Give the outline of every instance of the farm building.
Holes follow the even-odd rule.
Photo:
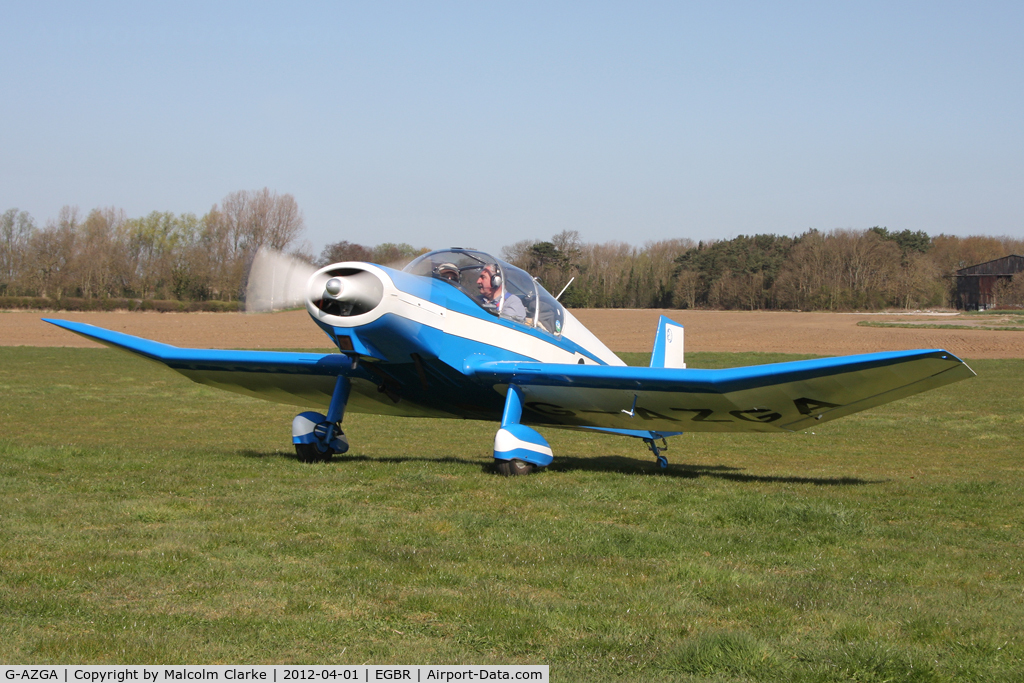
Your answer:
[[[956,307],[966,310],[985,310],[996,305],[996,285],[1001,280],[1009,281],[1017,273],[1024,271],[1024,256],[1011,255],[956,271],[957,287]]]

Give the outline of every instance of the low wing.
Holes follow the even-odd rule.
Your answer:
[[[82,323],[53,319],[43,319],[47,322],[108,346],[128,351],[164,365],[199,383],[275,402],[301,406],[329,405],[336,378],[339,374],[353,373],[352,359],[342,354],[299,353],[182,348]]]
[[[469,361],[465,369],[480,380],[493,382],[499,390],[511,382],[521,386],[524,396],[524,422],[556,426],[669,433],[700,431],[723,432],[758,432],[795,431],[973,376],[973,372],[962,360],[943,350],[917,350],[820,359],[715,370],[546,364],[529,362]]]

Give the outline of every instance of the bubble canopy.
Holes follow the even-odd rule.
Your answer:
[[[525,271],[481,251],[470,249],[453,248],[446,250],[440,250],[421,255],[405,267],[404,271],[413,274],[442,280],[457,288],[488,313],[557,337],[561,336],[565,318],[565,311],[561,304]],[[479,282],[482,278],[486,281],[491,281],[503,290],[498,305],[485,300]],[[518,299],[522,306],[516,306],[512,298]]]

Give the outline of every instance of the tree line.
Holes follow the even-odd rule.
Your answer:
[[[262,245],[284,251],[295,248],[304,230],[304,217],[292,195],[263,190],[232,192],[203,216],[155,211],[143,217],[129,218],[121,208],[95,208],[84,216],[77,208],[64,206],[56,219],[39,228],[29,213],[12,208],[0,215],[0,296],[33,296],[60,300],[65,297],[96,298],[120,298],[237,301],[244,293],[246,274],[256,252]]]
[[[244,298],[249,269],[258,250],[264,247],[289,254],[316,266],[344,260],[356,260],[400,266],[427,250],[405,244],[385,243],[371,248],[345,241],[329,244],[317,258],[303,239],[305,220],[293,196],[264,189],[232,192],[202,216],[155,211],[143,217],[129,218],[121,208],[96,208],[83,215],[77,207],[63,206],[57,218],[39,227],[29,213],[13,208],[0,215],[0,297],[38,297],[57,301],[72,298],[242,302]]]
[[[801,310],[866,310],[955,306],[955,270],[1012,254],[1024,254],[1024,240],[1016,237],[929,235],[922,231],[892,231],[882,226],[863,230],[807,231],[796,237],[762,234],[723,240],[696,241],[684,239],[650,242],[641,248],[618,242],[583,244],[577,231],[565,231],[546,241],[525,240],[504,248],[503,258],[541,278],[547,289],[556,292],[574,277],[562,300],[568,307],[758,309]],[[1024,275],[1001,285],[1001,303],[1024,304]]]
[[[570,307],[842,310],[952,306],[955,301],[955,270],[1011,254],[1024,254],[1024,239],[1004,237],[936,235],[876,227],[865,230],[807,231],[795,237],[770,234],[742,235],[732,239],[699,241],[686,238],[649,242],[639,247],[620,242],[585,243],[577,231],[564,231],[547,240],[525,240],[502,248],[501,257],[536,276],[555,295],[572,279],[561,300]],[[0,297],[161,300],[242,302],[249,268],[261,246],[289,253],[316,266],[353,259],[400,267],[427,249],[396,242],[369,246],[347,241],[332,242],[316,257],[303,237],[304,218],[293,196],[264,190],[232,192],[202,216],[157,212],[131,219],[119,208],[96,208],[84,215],[75,207],[64,207],[56,218],[39,227],[28,213],[13,208],[0,215]],[[1024,304],[1024,276],[1003,287],[1001,302]]]

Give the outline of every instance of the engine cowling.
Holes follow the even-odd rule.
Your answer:
[[[358,263],[339,263],[322,268],[311,276],[308,284],[306,302],[308,312],[316,319],[325,320],[330,317],[345,319],[370,313],[381,304],[384,294],[384,284],[378,274]]]

